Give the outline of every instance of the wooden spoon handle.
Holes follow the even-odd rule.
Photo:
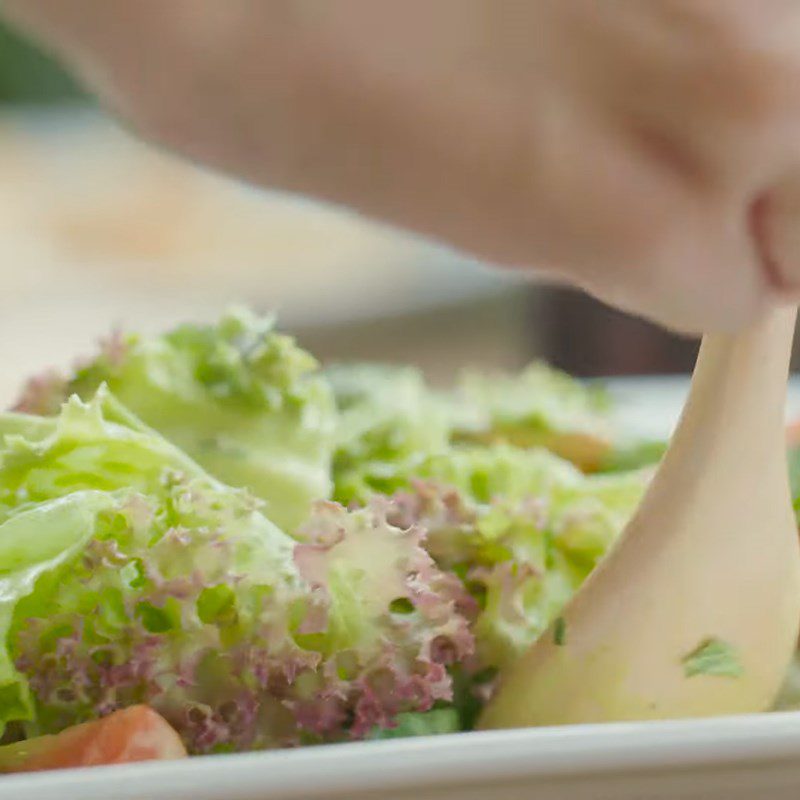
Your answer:
[[[698,456],[708,458],[711,453],[725,460],[717,466],[729,473],[741,473],[740,478],[751,488],[759,477],[751,462],[741,463],[742,448],[747,448],[751,458],[762,454],[784,469],[786,384],[797,311],[793,308],[774,312],[744,333],[707,336],[702,343],[692,382],[692,388],[666,458],[660,471],[684,468],[684,462],[693,460]]]
[[[796,642],[800,612],[800,547],[788,486],[784,433],[786,381],[796,310],[782,310],[769,315],[742,334],[709,336],[703,341],[687,403],[668,452],[638,510],[614,548],[565,609],[557,638],[549,631],[503,676],[496,696],[485,712],[480,724],[489,727],[712,715],[765,710],[777,694]],[[691,659],[705,649],[717,659],[700,663]]]

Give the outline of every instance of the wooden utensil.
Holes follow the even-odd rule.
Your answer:
[[[797,642],[800,613],[800,544],[788,486],[784,424],[784,405],[796,310],[775,311],[742,334],[706,336],[699,354],[688,399],[670,447],[637,512],[614,547],[547,633],[501,679],[498,691],[479,723],[484,728],[706,716],[768,710],[778,691]]]

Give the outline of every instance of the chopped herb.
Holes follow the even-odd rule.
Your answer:
[[[696,648],[682,659],[685,674],[686,678],[701,675],[738,678],[743,674],[743,668],[737,652],[731,645],[719,639],[711,637],[705,640]]]
[[[553,640],[555,645],[560,646],[564,646],[566,643],[566,620],[562,617],[558,617],[555,621],[553,631]]]

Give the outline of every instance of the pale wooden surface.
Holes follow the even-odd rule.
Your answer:
[[[276,310],[285,329],[300,332],[332,358],[349,354],[418,360],[436,372],[464,360],[517,362],[526,335],[513,281],[444,250],[336,210],[245,188],[148,149],[99,117],[60,113],[0,115],[0,403],[6,403],[20,376],[53,364],[63,364],[91,348],[94,340],[115,325],[151,332],[185,319],[212,318],[229,302],[245,302],[261,310]],[[512,297],[504,311],[497,312],[498,297]],[[435,315],[449,307],[438,327]],[[457,310],[481,308],[484,299],[491,311]],[[475,312],[485,324],[475,325]]]

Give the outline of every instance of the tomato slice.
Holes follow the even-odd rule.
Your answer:
[[[174,759],[187,756],[186,751],[177,733],[157,712],[144,705],[138,705],[111,714],[101,719],[71,727],[58,734],[34,738],[0,748],[0,772],[25,772],[65,768],[115,764],[158,759]]]

